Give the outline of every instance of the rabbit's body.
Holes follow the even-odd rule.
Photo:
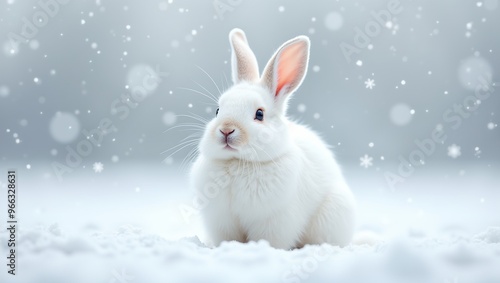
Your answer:
[[[294,149],[271,161],[264,162],[244,161],[238,159],[222,160],[212,160],[202,157],[197,160],[192,171],[196,181],[195,185],[199,194],[208,200],[202,211],[208,234],[215,245],[232,240],[243,242],[265,239],[274,247],[287,249],[312,244],[330,243],[343,246],[348,244],[353,232],[354,200],[331,153],[323,142],[312,132],[304,126],[289,122],[289,129],[293,137]]]
[[[192,182],[204,204],[201,212],[209,237],[215,245],[232,240],[244,242],[266,239],[273,247],[287,249],[312,244],[328,243],[343,246],[349,243],[353,233],[354,223],[354,199],[331,152],[319,136],[306,127],[289,121],[284,114],[288,97],[300,84],[307,66],[309,40],[305,38],[297,38],[286,43],[270,61],[260,83],[255,77],[256,61],[248,47],[244,33],[235,29],[230,36],[233,49],[233,78],[236,84],[222,95],[219,101],[220,112],[216,118],[209,122],[200,144],[200,154],[192,169]]]

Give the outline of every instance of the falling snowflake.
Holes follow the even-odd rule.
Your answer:
[[[100,162],[95,162],[93,165],[93,170],[97,173],[101,173],[103,170],[103,164]]]
[[[368,78],[364,83],[365,83],[365,87],[371,90],[375,86],[375,82],[374,79],[372,79]]]
[[[360,166],[365,167],[363,168],[367,168],[373,165],[372,160],[373,162],[373,158],[365,154],[364,156],[360,158]]]
[[[455,145],[457,144],[452,144],[452,145],[448,147],[448,156],[453,157],[451,158],[456,158],[460,156],[461,154],[461,150],[460,146]]]
[[[474,156],[478,158],[482,157],[481,156],[481,152],[482,153],[479,147],[475,147],[475,151]]]

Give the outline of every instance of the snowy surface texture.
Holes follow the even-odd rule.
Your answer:
[[[453,168],[420,171],[395,191],[389,190],[377,171],[368,172],[362,167],[344,168],[359,204],[358,235],[379,240],[373,246],[354,244],[344,248],[323,245],[288,251],[273,249],[265,241],[246,243],[227,242],[216,248],[208,246],[197,210],[185,210],[192,205],[193,193],[187,188],[184,174],[180,171],[139,164],[105,169],[99,174],[90,167],[72,175],[61,184],[42,166],[33,163],[31,170],[24,170],[19,175],[20,183],[19,200],[18,265],[16,278],[0,272],[0,282],[131,282],[382,282],[492,283],[500,281],[500,215],[498,211],[500,178],[492,173],[498,172],[499,166],[487,170],[464,166]],[[0,239],[4,252],[8,234],[2,229]]]
[[[168,241],[158,236],[145,233],[129,225],[109,233],[98,232],[95,228],[86,228],[77,235],[65,235],[58,226],[53,226],[27,230],[22,233],[20,265],[15,280],[5,274],[1,274],[2,282],[76,282],[230,282],[395,282],[480,282],[489,283],[500,282],[500,244],[499,238],[500,228],[491,228],[473,237],[422,238],[418,237],[396,240],[373,246],[350,246],[343,249],[327,245],[309,246],[299,250],[286,251],[273,249],[264,241],[246,243],[226,242],[217,248],[209,248],[202,244],[197,237],[185,238],[175,241]]]

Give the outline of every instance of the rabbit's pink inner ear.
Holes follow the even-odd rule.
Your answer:
[[[304,61],[307,61],[307,48],[304,48],[302,41],[283,49],[279,57],[277,69],[277,85],[275,94],[277,97],[285,86],[291,90],[295,89],[300,84],[304,74]]]

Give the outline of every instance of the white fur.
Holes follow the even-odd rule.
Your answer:
[[[208,234],[214,245],[233,240],[244,242],[265,239],[275,248],[289,249],[310,244],[328,243],[341,246],[348,245],[353,235],[355,210],[354,199],[328,146],[312,131],[306,127],[290,121],[285,117],[286,103],[289,97],[300,84],[305,75],[309,51],[309,40],[305,37],[298,37],[287,42],[275,53],[260,81],[236,81],[234,85],[219,98],[219,115],[208,123],[199,147],[200,154],[191,171],[192,185],[196,188],[198,199],[202,201],[201,211]],[[279,92],[275,88],[280,78],[277,70],[280,65],[301,68]],[[233,30],[230,35],[234,52],[234,44],[247,44],[245,34],[239,30]],[[257,64],[251,62],[252,54],[240,53],[232,59],[245,58],[245,64]],[[256,109],[264,109],[264,118],[262,122],[254,119]],[[246,78],[255,76],[246,74],[233,74],[233,78]],[[235,129],[226,141],[222,132]],[[299,56],[280,56],[288,51]],[[254,71],[253,66],[239,69]],[[250,48],[238,48],[250,53]],[[235,149],[225,149],[226,143]]]

